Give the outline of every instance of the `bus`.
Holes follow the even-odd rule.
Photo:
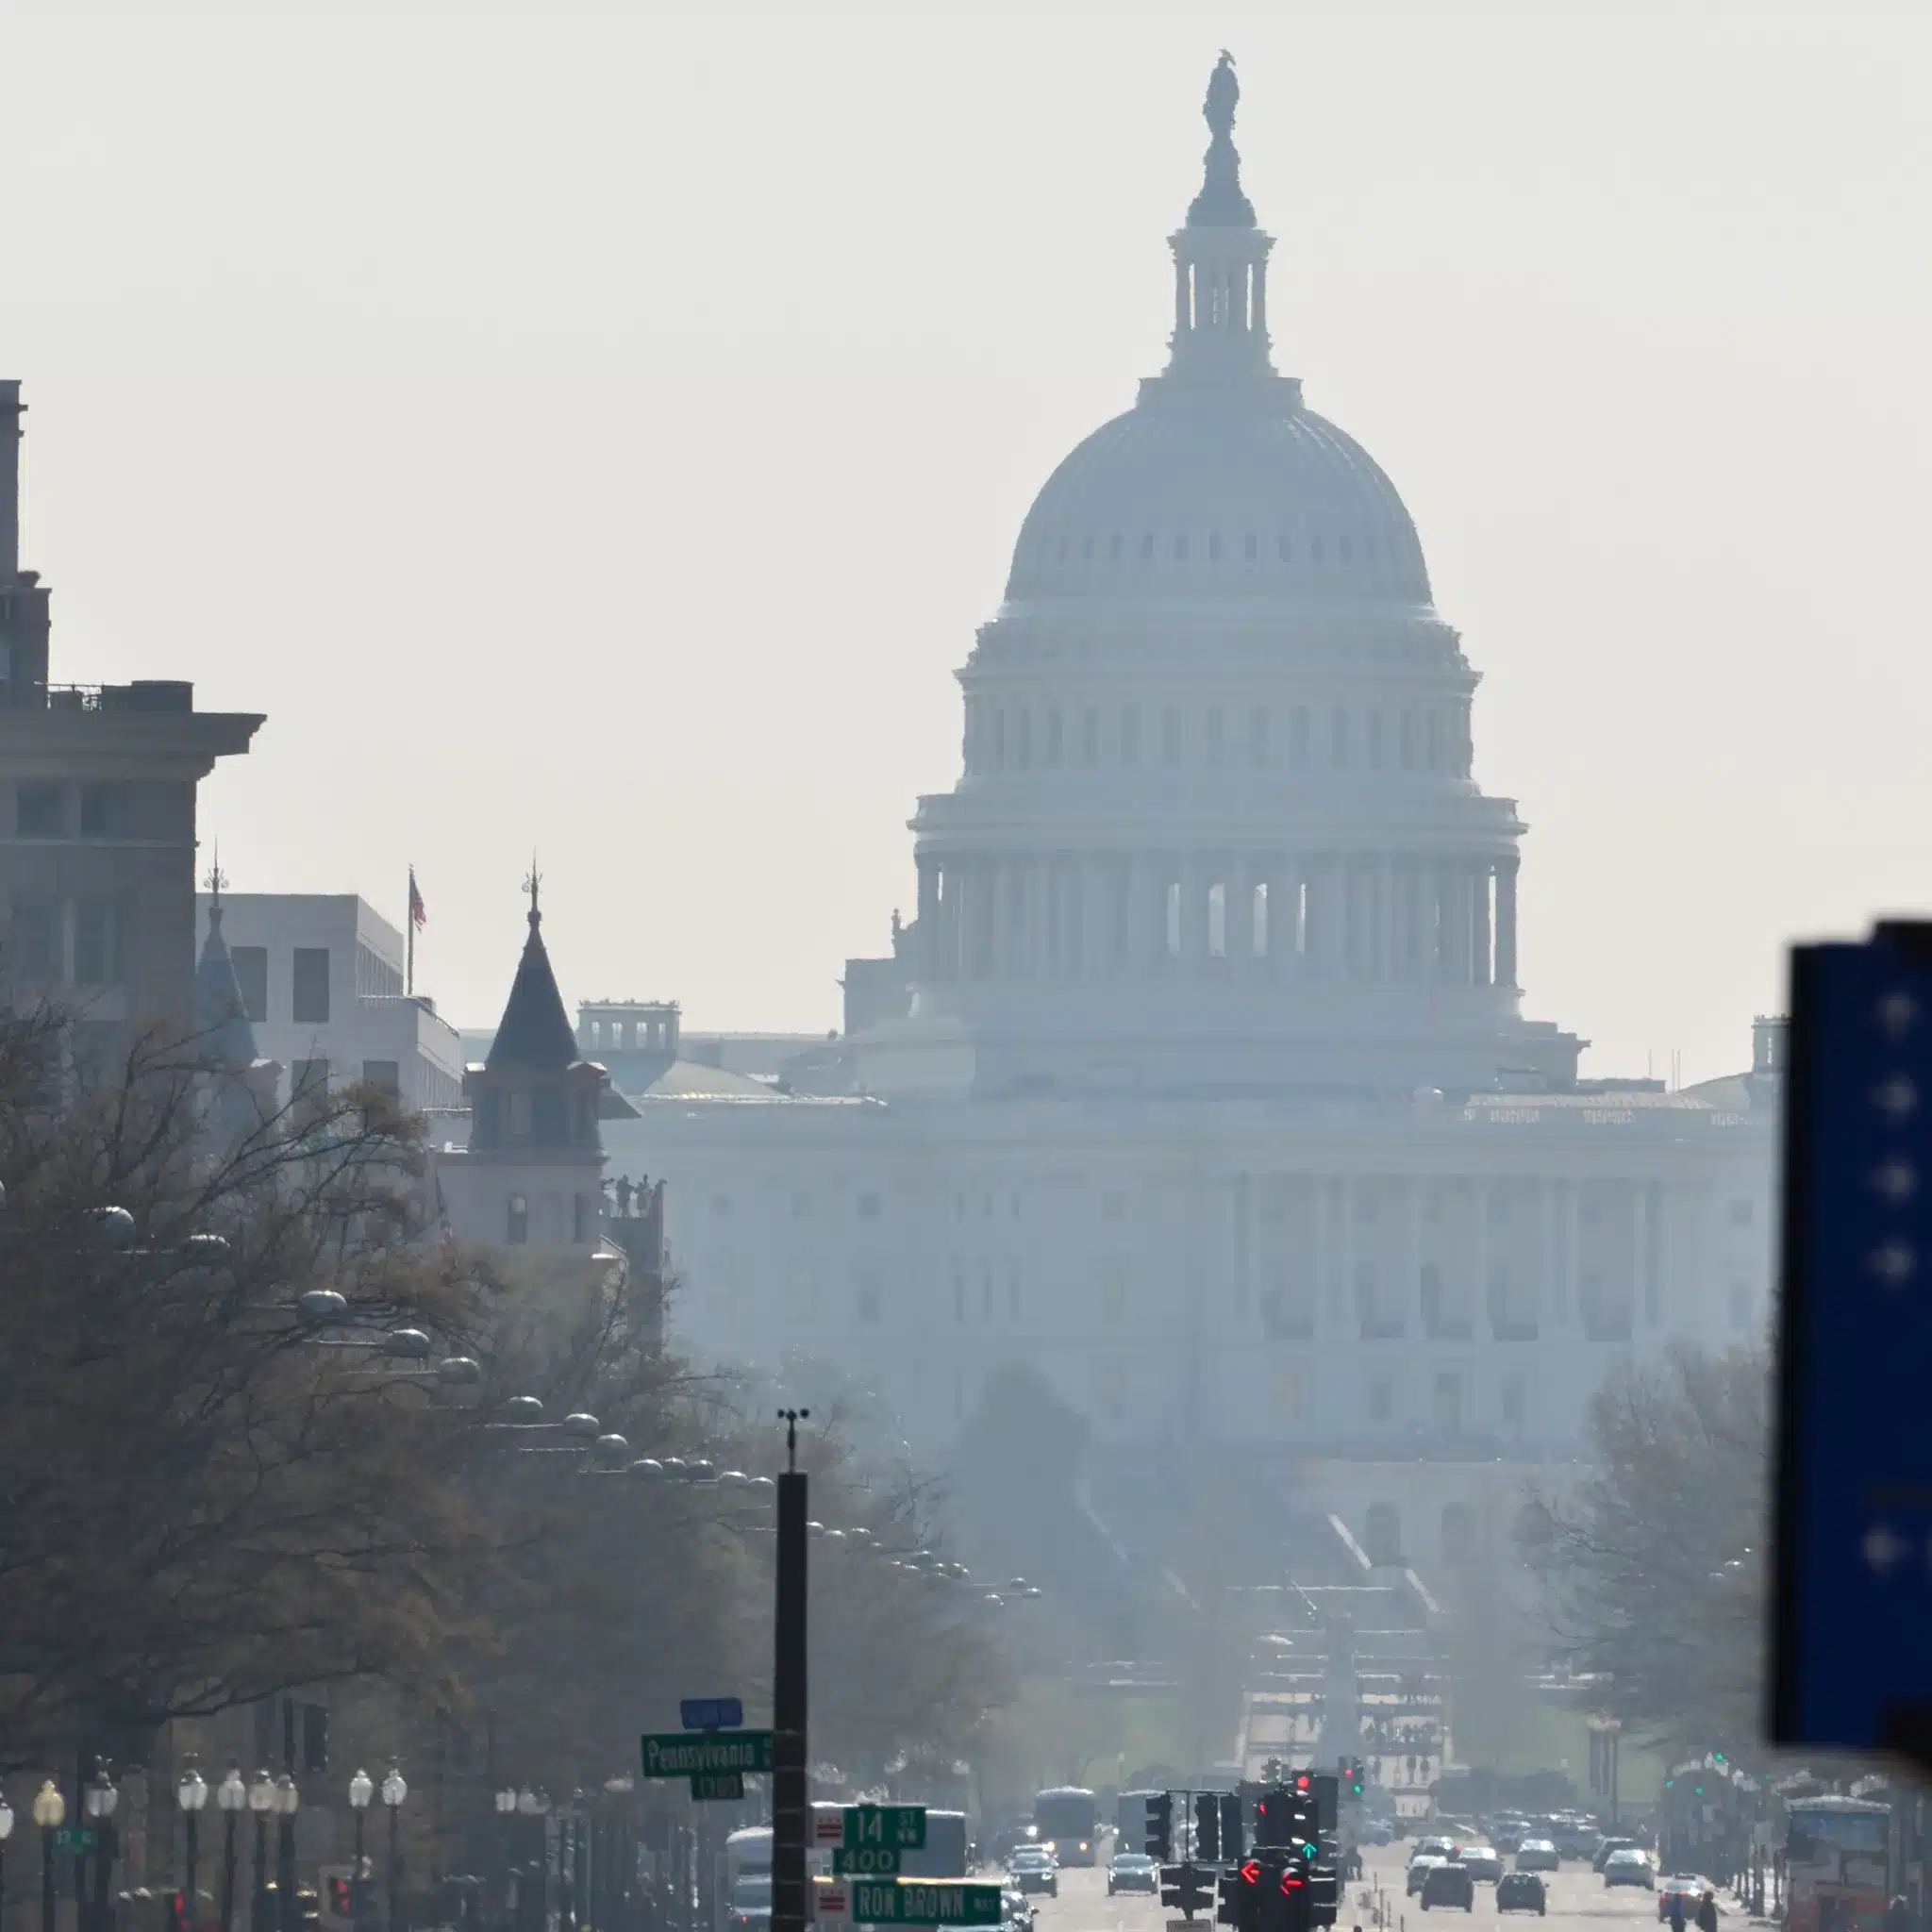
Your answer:
[[[1785,1853],[1787,1874],[1786,1932],[1881,1932],[1890,1891],[1888,1865],[1890,1813],[1884,1805],[1828,1794],[1790,1802]]]
[[[1091,1789],[1065,1787],[1040,1790],[1034,1799],[1034,1821],[1038,1841],[1053,1849],[1060,1866],[1092,1866],[1097,1862],[1099,1820],[1095,1795]]]
[[[771,1921],[773,1880],[772,1832],[770,1826],[754,1826],[734,1831],[725,1839],[723,1877],[718,1895],[718,1932],[768,1932]]]

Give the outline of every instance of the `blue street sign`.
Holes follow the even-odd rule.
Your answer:
[[[741,1700],[735,1697],[682,1700],[680,1706],[681,1724],[686,1730],[732,1729],[741,1728],[743,1722]]]
[[[1932,1748],[1932,1648],[1924,1638],[1932,1611],[1932,925],[1880,924],[1872,941],[1794,948],[1786,1096],[1770,1736],[1778,1744],[1900,1749],[1923,1759]]]

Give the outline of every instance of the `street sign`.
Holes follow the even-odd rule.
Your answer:
[[[862,1805],[842,1807],[842,1843],[847,1850],[874,1847],[890,1847],[901,1850],[924,1848],[926,1840],[926,1811],[924,1806]]]
[[[65,1826],[55,1830],[52,1835],[52,1850],[57,1853],[75,1854],[93,1853],[97,1844],[97,1832],[93,1827]]]
[[[997,1884],[905,1879],[856,1880],[851,1884],[851,1916],[859,1924],[931,1925],[998,1925],[1001,1922],[1001,1889]]]
[[[1785,1100],[1770,1729],[1776,1744],[1895,1750],[1932,1762],[1932,1649],[1923,1639],[1932,1602],[1932,1430],[1924,1425],[1925,1391],[1932,1373],[1932,925],[1880,924],[1870,941],[1794,947]]]
[[[847,1849],[841,1846],[833,1851],[833,1872],[836,1876],[897,1874],[901,1869],[901,1852],[896,1845]]]
[[[742,1703],[737,1696],[707,1699],[685,1699],[680,1702],[680,1721],[687,1731],[736,1729],[743,1724]]]
[[[695,1801],[742,1800],[744,1793],[743,1777],[741,1772],[708,1772],[692,1774],[690,1778],[691,1796]]]
[[[774,1734],[768,1730],[742,1730],[709,1733],[644,1734],[641,1739],[641,1771],[646,1777],[689,1776],[703,1773],[769,1774],[774,1768]]]

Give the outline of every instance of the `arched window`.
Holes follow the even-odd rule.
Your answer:
[[[1378,1567],[1396,1565],[1402,1561],[1400,1546],[1400,1516],[1394,1506],[1385,1501],[1370,1505],[1365,1517],[1364,1547],[1371,1562]]]

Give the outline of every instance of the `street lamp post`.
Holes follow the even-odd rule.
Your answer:
[[[54,1834],[64,1823],[66,1812],[65,1799],[54,1780],[44,1781],[33,1803],[33,1820],[42,1832],[42,1932],[55,1932],[56,1890],[53,1854]]]
[[[191,1767],[177,1782],[177,1802],[184,1818],[185,1848],[183,1887],[186,1913],[190,1920],[197,1919],[198,1830],[199,1814],[205,1808],[209,1793],[205,1780],[197,1769]]]
[[[493,1909],[485,1912],[486,1928],[491,1922],[507,1926],[508,1920],[508,1878],[510,1822],[517,1813],[519,1793],[514,1786],[498,1789],[492,1796],[497,1819],[492,1876]]]
[[[351,1911],[353,1924],[359,1928],[366,1919],[367,1881],[367,1861],[365,1854],[365,1828],[367,1812],[375,1793],[375,1786],[365,1771],[358,1768],[350,1780],[348,1793],[354,1823],[354,1859],[351,1886]]]
[[[278,1824],[277,1895],[279,1932],[297,1932],[295,1821],[299,1804],[299,1793],[291,1774],[285,1771],[275,1782],[275,1799]]]
[[[231,1766],[215,1791],[216,1801],[224,1822],[223,1885],[221,1907],[221,1932],[233,1932],[237,1864],[237,1829],[240,1813],[247,1807],[247,1789],[237,1767]]]
[[[96,1773],[84,1789],[85,1810],[95,1834],[95,1892],[93,1920],[98,1932],[111,1932],[113,1910],[110,1887],[114,1842],[113,1816],[118,1807],[120,1793],[105,1766],[97,1766]]]
[[[5,1854],[7,1841],[10,1837],[15,1821],[14,1814],[5,1798],[4,1792],[0,1792],[0,1916],[4,1916],[5,1888]]]
[[[254,1820],[253,1877],[250,1932],[271,1932],[269,1915],[267,1827],[269,1817],[275,1807],[275,1788],[271,1774],[260,1768],[250,1782],[247,1790],[247,1804]]]
[[[389,1867],[388,1872],[389,1917],[389,1932],[400,1932],[399,1893],[401,1875],[400,1812],[408,1794],[408,1785],[398,1768],[393,1765],[381,1783],[380,1795],[389,1814]]]

